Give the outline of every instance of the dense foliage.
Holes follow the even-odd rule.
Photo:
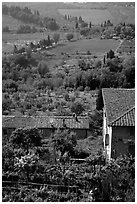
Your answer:
[[[11,202],[28,201],[61,201],[95,201],[107,202],[105,201],[113,202],[117,201],[126,202],[135,201],[135,160],[130,156],[122,156],[109,162],[106,162],[105,158],[100,152],[94,157],[89,156],[84,161],[78,162],[81,160],[73,161],[72,162],[70,154],[66,155],[67,152],[75,151],[76,141],[73,134],[65,131],[66,132],[56,131],[49,142],[49,146],[45,147],[41,144],[40,146],[34,148],[32,144],[30,147],[29,152],[24,152],[20,145],[13,149],[13,145],[17,143],[19,144],[19,140],[10,140],[12,145],[8,144],[3,146],[3,196],[3,201]],[[17,133],[20,130],[16,130],[13,134]],[[21,138],[20,133],[17,138]],[[54,151],[50,151],[53,146]],[[32,133],[36,130],[31,129]],[[25,129],[21,131],[25,133]],[[55,156],[56,160],[52,160]]]
[[[19,50],[16,50],[17,54],[16,53],[11,57],[2,60],[2,79],[3,84],[2,88],[3,94],[3,114],[7,114],[11,109],[17,109],[22,113],[28,110],[30,115],[36,112],[37,108],[42,111],[58,109],[58,114],[66,114],[70,115],[70,113],[82,114],[86,110],[85,107],[84,102],[78,101],[77,92],[82,91],[87,91],[99,89],[104,88],[119,88],[117,87],[126,88],[135,88],[135,57],[131,55],[125,58],[113,57],[112,59],[106,58],[104,63],[98,59],[92,60],[79,59],[78,62],[77,68],[73,69],[73,73],[69,68],[64,68],[56,74],[56,72],[50,70],[47,62],[44,56],[37,54],[33,53],[31,49],[35,46],[31,43],[31,44],[23,49],[26,53],[22,54],[18,54]],[[50,95],[43,99],[40,99],[40,92],[47,93],[47,90],[53,90],[53,92],[60,89],[62,93],[66,93],[63,101],[52,101]],[[52,43],[49,36],[48,39],[40,42],[44,50],[46,45]],[[75,94],[74,98],[69,96],[69,90],[73,90]],[[67,105],[68,109],[67,113],[62,107]],[[97,103],[101,102],[99,99]],[[41,57],[40,59],[37,57]]]
[[[49,29],[54,31],[55,30],[59,29],[59,27],[55,20],[55,19],[47,17],[42,18],[40,15],[38,10],[36,10],[33,12],[27,7],[22,8],[18,6],[12,6],[10,7],[5,4],[3,4],[2,7],[2,13],[6,15],[9,15],[16,19],[20,20],[25,23],[32,23],[38,26],[43,27],[47,27]],[[22,28],[21,27],[18,31],[18,32],[22,32]]]

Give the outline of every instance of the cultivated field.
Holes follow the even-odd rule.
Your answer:
[[[58,9],[59,13],[64,16],[65,16],[65,13],[68,17],[68,15],[74,17],[78,17],[79,19],[80,15],[84,21],[89,23],[91,20],[91,23],[97,25],[95,24],[100,24],[104,22],[106,20],[110,19],[112,22],[112,17],[110,13],[107,9]]]
[[[13,51],[13,45],[15,44],[19,47],[23,46],[27,43],[36,41],[35,42],[41,41],[39,40],[43,39],[47,39],[48,33],[51,37],[54,32],[53,33],[51,32],[47,32],[47,31],[43,33],[37,32],[39,33],[35,33],[19,34],[3,33],[2,38],[2,46],[3,52],[9,52],[9,53]],[[62,38],[64,34],[60,33],[60,38]]]
[[[53,49],[53,52],[58,54],[64,52],[70,53],[75,53],[76,51],[81,52],[85,52],[90,51],[92,55],[93,54],[102,54],[109,51],[111,49],[115,50],[119,43],[120,42],[115,40],[109,39],[110,40],[106,39],[103,40],[97,39],[93,38],[95,39],[86,39],[80,40],[73,42],[69,42],[65,44],[61,44],[63,45],[57,47]]]
[[[69,42],[63,42],[61,41],[60,45],[53,49],[53,52],[58,55],[60,55],[62,52],[73,53],[77,51],[82,52],[87,52],[88,50],[92,52],[93,54],[96,53],[103,53],[108,51],[111,49],[115,50],[117,47],[119,43],[120,42],[115,40],[109,39],[110,40],[106,39],[102,40],[94,38],[95,39],[83,39],[75,41]],[[47,31],[46,33],[22,34],[12,34],[4,33],[2,37],[2,43],[3,53],[5,52],[9,52],[9,53],[13,51],[13,45],[15,44],[18,46],[24,46],[26,43],[37,41],[37,42],[42,39],[46,39],[48,34]],[[60,37],[61,39],[65,38],[65,34],[63,33],[61,34],[60,32]],[[51,34],[50,32],[50,36],[52,36]]]

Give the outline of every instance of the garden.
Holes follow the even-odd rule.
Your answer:
[[[76,148],[77,142],[75,138],[75,134],[66,130],[62,132],[61,130],[56,130],[49,140],[47,147],[43,146],[41,136],[37,128],[25,128],[23,129],[18,129],[14,131],[7,141],[3,141],[2,182],[2,198],[3,202],[91,202],[131,202],[135,201],[135,160],[130,156],[123,156],[109,162],[106,161],[105,156],[101,150],[95,156],[87,154],[83,151],[78,151]]]

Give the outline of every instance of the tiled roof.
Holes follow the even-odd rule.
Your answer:
[[[108,125],[109,125],[117,119],[123,115],[126,115],[124,116],[120,119],[123,120],[123,117],[124,117],[124,120],[128,120],[127,121],[123,123],[119,123],[119,124],[129,124],[129,122],[128,122],[131,118],[131,114],[129,114],[127,112],[134,107],[135,107],[135,89],[123,89],[106,88],[102,89],[103,100],[104,102],[104,107],[106,111]],[[114,124],[116,125],[118,122]],[[126,112],[127,114],[125,114]]]
[[[120,117],[116,119],[116,120],[111,123],[112,126],[135,126],[135,107],[134,107],[128,111]]]
[[[28,127],[45,128],[53,128],[54,125],[55,128],[64,128],[63,123],[65,124],[67,128],[74,129],[89,129],[89,121],[88,117],[77,117],[78,119],[78,123],[76,120],[73,116],[51,116],[34,116],[36,117],[30,116],[23,116],[19,117],[13,116],[3,116],[2,121],[2,127],[5,128],[21,128]],[[51,125],[53,124],[53,126]]]

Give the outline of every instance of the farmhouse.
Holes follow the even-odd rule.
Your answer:
[[[103,137],[104,149],[108,158],[108,159],[113,158],[115,158],[122,154],[127,154],[129,153],[133,155],[135,154],[135,90],[133,89],[123,89],[103,88],[102,91],[104,105],[103,116]]]
[[[18,128],[22,128],[29,127],[33,128],[34,127],[39,129],[41,133],[43,138],[47,138],[57,129],[69,129],[72,131],[76,133],[77,140],[78,139],[82,139],[88,137],[90,133],[89,126],[89,121],[88,117],[78,117],[76,118],[72,116],[28,116],[18,116],[20,117],[12,116],[3,116],[2,121],[2,130],[3,137],[10,136],[13,131]]]

